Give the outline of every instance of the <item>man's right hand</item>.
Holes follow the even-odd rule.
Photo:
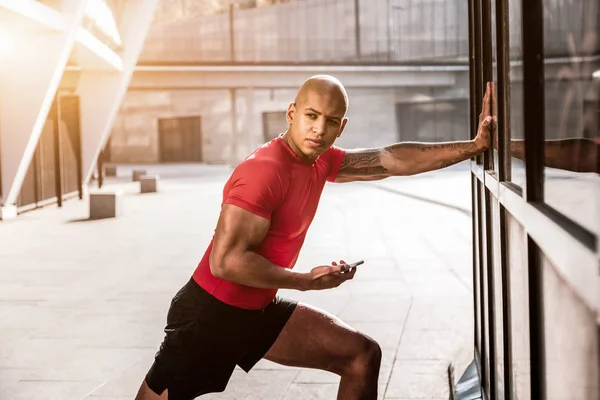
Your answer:
[[[339,265],[335,262],[330,265],[317,266],[308,273],[305,274],[306,278],[304,289],[307,290],[321,290],[334,288],[339,286],[346,281],[352,279],[356,272],[356,268],[352,268],[348,270],[343,266],[346,264],[342,259]]]

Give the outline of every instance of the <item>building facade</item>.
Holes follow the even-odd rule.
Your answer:
[[[163,2],[145,45],[137,69],[115,125],[110,145],[110,158],[113,163],[162,162],[169,135],[160,129],[162,120],[195,117],[200,121],[195,137],[202,142],[202,152],[192,161],[235,164],[257,146],[286,129],[284,114],[301,83],[312,74],[328,73],[338,77],[347,88],[350,96],[349,123],[339,142],[341,146],[358,147],[383,144],[401,140],[441,140],[464,139],[468,138],[468,43],[467,6],[460,1],[410,1],[302,0],[253,7],[246,2],[238,2],[236,7],[180,8],[180,18],[166,17],[178,14],[173,3]],[[175,147],[185,148],[190,144],[171,134]]]

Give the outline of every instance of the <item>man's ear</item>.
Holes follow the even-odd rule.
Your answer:
[[[341,123],[339,132],[337,136],[338,137],[340,137],[342,134],[345,128],[348,121],[348,118],[344,118]]]
[[[295,103],[291,103],[288,107],[288,109],[286,113],[286,119],[288,126],[290,126],[295,116],[296,107]]]

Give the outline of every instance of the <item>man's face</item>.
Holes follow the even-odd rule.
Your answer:
[[[335,141],[341,134],[347,122],[345,116],[345,105],[343,99],[335,93],[328,92],[322,93],[314,91],[309,91],[296,103],[289,106],[287,114],[287,121],[289,125],[288,133],[293,144],[306,158],[314,160],[332,146]]]

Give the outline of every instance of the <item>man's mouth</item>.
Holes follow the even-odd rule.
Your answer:
[[[310,138],[306,140],[316,145],[323,145],[324,143],[324,141],[316,139],[310,139]]]

